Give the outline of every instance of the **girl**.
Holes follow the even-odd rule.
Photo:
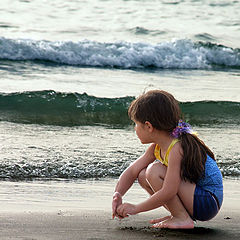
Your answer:
[[[194,220],[207,221],[214,217],[218,212],[222,204],[223,198],[223,193],[222,176],[220,171],[217,166],[213,153],[193,132],[190,125],[180,120],[181,113],[177,100],[170,94],[164,91],[157,90],[153,90],[142,95],[132,102],[129,108],[129,116],[135,123],[135,131],[142,144],[151,144],[144,154],[127,168],[121,175],[116,186],[113,196],[112,207],[113,217],[124,218],[128,216],[147,211],[163,206],[170,212],[169,216],[149,221],[156,228],[182,228],[187,229],[194,228]],[[138,204],[122,203],[122,197],[132,185],[137,178],[139,183],[150,195],[147,200]]]

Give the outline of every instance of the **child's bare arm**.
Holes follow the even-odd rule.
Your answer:
[[[116,211],[118,207],[122,204],[122,197],[128,190],[132,185],[138,176],[141,170],[145,168],[152,162],[155,160],[154,152],[155,144],[152,144],[143,155],[131,164],[121,175],[119,179],[115,188],[115,192],[113,196],[112,206],[113,218],[117,215]]]
[[[134,214],[142,212],[151,210],[159,207],[163,205],[168,201],[175,195],[176,195],[181,181],[180,174],[181,160],[181,156],[178,151],[178,154],[176,154],[176,148],[171,152],[171,156],[169,156],[169,163],[164,181],[163,186],[160,190],[155,193],[149,198],[145,201],[136,205],[128,203],[125,203],[120,206],[117,211],[119,215],[125,217],[129,214]]]
[[[121,175],[115,188],[115,192],[118,192],[123,196],[132,185],[138,176],[141,170],[145,168],[151,163],[155,160],[154,151],[155,144],[152,144],[143,155],[131,164]]]

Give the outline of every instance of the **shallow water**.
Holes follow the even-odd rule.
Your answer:
[[[109,42],[128,39],[129,41],[136,42],[140,41],[154,43],[175,38],[187,38],[199,41],[210,41],[215,42],[233,47],[239,47],[240,32],[239,11],[240,5],[239,1],[231,0],[215,0],[191,0],[167,1],[123,0],[115,2],[108,0],[93,0],[89,1],[81,0],[76,0],[68,2],[60,0],[53,0],[49,2],[45,0],[27,1],[13,0],[15,1],[3,0],[0,9],[1,17],[0,28],[3,36],[13,38],[43,39],[50,40],[74,40],[85,39]]]
[[[117,178],[128,165],[142,154],[147,146],[141,144],[137,138],[132,128],[111,128],[100,126],[62,127],[58,126],[49,126],[29,124],[23,124],[7,123],[5,122],[0,124],[2,142],[0,156],[1,160],[0,176],[3,178],[11,178],[20,180],[41,178],[40,179],[62,178],[67,179],[104,178],[108,177]],[[224,176],[236,177],[240,177],[239,164],[240,153],[238,148],[239,140],[240,128],[235,126],[226,128],[222,125],[213,127],[196,127],[195,129],[198,133],[200,138],[204,139],[206,144],[213,150],[220,168]]]

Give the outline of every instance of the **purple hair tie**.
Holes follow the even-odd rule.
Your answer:
[[[193,131],[191,125],[185,122],[182,121],[184,120],[179,120],[178,126],[172,131],[172,136],[175,138],[179,138],[181,135],[189,133],[190,134],[195,134],[197,133]]]

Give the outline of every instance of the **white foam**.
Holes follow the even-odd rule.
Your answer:
[[[230,66],[240,66],[240,54],[238,49],[235,50],[227,47],[212,44],[210,47],[205,44],[195,43],[187,39],[164,42],[157,44],[121,42],[113,43],[104,43],[86,40],[77,42],[67,41],[57,41],[53,42],[43,40],[41,41],[25,39],[9,39],[0,37],[0,59],[15,60],[41,60],[73,65],[100,67],[138,68],[154,67],[161,68],[194,69],[199,69],[210,68],[212,64]]]

